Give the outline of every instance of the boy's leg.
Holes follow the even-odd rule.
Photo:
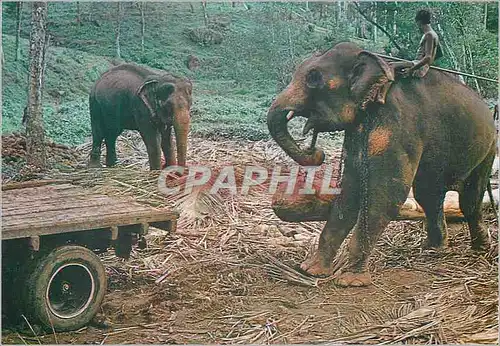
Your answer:
[[[393,69],[395,77],[399,72],[400,74],[402,70],[407,68],[411,68],[415,64],[412,62],[393,62],[389,63],[389,68]],[[381,104],[385,104],[385,102],[386,96],[393,82],[391,80],[382,86],[377,96],[377,102]]]
[[[412,62],[393,62],[388,65],[391,67],[392,67],[395,73],[396,74],[400,73],[403,69],[410,68],[414,66],[414,63]]]

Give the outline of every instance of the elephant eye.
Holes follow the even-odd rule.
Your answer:
[[[306,77],[306,83],[309,88],[319,88],[323,86],[324,85],[323,76],[321,72],[315,69],[311,69],[308,73]]]

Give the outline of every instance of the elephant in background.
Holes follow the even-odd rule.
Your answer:
[[[487,105],[476,93],[449,74],[432,70],[423,78],[394,79],[393,71],[385,61],[351,43],[340,43],[328,51],[308,58],[297,68],[289,85],[277,97],[268,111],[267,124],[272,137],[286,153],[300,165],[317,166],[324,162],[324,153],[313,144],[310,148],[301,148],[288,132],[287,124],[295,115],[307,118],[303,133],[314,131],[313,142],[319,132],[345,131],[343,148],[345,156],[340,195],[333,199],[327,212],[327,222],[321,234],[317,251],[301,264],[301,269],[311,275],[326,276],[334,272],[337,264],[333,262],[340,246],[352,229],[353,234],[348,247],[349,256],[347,269],[335,278],[339,286],[361,286],[370,284],[371,279],[366,270],[367,261],[379,237],[390,221],[395,219],[411,188],[417,201],[423,207],[427,221],[427,247],[439,247],[447,244],[446,222],[443,210],[443,201],[448,190],[459,191],[459,204],[469,227],[472,248],[478,250],[488,249],[488,235],[482,223],[481,203],[488,183],[496,148],[496,134],[493,120]],[[380,90],[391,81],[392,85],[385,97]]]
[[[161,150],[163,152],[167,166],[175,165],[186,166],[187,141],[190,123],[190,108],[192,104],[192,83],[187,79],[164,72],[159,72],[134,64],[127,63],[116,66],[105,72],[95,84],[90,92],[89,101],[92,135],[92,150],[90,156],[89,167],[100,167],[101,146],[103,139],[107,147],[106,166],[110,167],[115,165],[117,161],[116,152],[116,140],[123,130],[138,130],[146,146],[151,170],[161,170]],[[177,157],[173,147],[172,128],[175,133]]]

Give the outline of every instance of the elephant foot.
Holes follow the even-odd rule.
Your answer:
[[[90,161],[89,162],[87,166],[89,168],[102,168],[102,166],[100,162],[98,161],[92,161],[94,160]]]
[[[321,277],[325,277],[329,276],[333,274],[333,268],[330,260],[330,264],[326,265],[325,262],[328,263],[322,256],[319,251],[316,251],[311,257],[306,260],[300,265],[300,269],[307,274],[312,276]]]
[[[490,248],[490,244],[487,238],[476,238],[471,241],[471,246],[472,250],[480,253],[484,253],[488,252]]]
[[[113,158],[109,159],[106,159],[106,167],[111,168],[111,167],[115,167],[118,163],[118,160],[116,159],[112,159]]]
[[[438,250],[446,247],[446,245],[444,242],[440,242],[432,241],[427,240],[423,246],[423,249],[426,250]]]
[[[336,278],[335,278],[334,282],[337,286],[344,287],[361,287],[368,286],[372,283],[370,274],[367,272],[346,272],[341,274]]]

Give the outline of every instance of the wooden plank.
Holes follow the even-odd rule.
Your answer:
[[[8,194],[15,195],[24,195],[27,193],[31,194],[33,193],[42,192],[47,193],[53,191],[63,190],[70,189],[78,189],[80,188],[76,186],[71,184],[54,184],[56,185],[40,186],[29,187],[22,189],[14,189],[8,190]]]
[[[108,228],[107,232],[111,226],[122,226],[169,220],[174,220],[178,218],[178,213],[167,211],[153,213],[149,210],[133,215],[130,213],[100,215],[98,219],[83,218],[70,220],[63,222],[55,223],[50,220],[46,223],[30,227],[29,228],[22,224],[6,227],[2,227],[2,239],[6,240],[11,239],[30,237],[36,235],[46,235],[104,228]]]
[[[2,191],[14,190],[15,189],[22,189],[27,188],[44,186],[52,184],[67,184],[72,182],[70,180],[52,179],[50,180],[39,180],[22,182],[10,183],[2,185]]]
[[[38,236],[31,236],[29,240],[29,246],[31,250],[35,251],[39,251],[40,247],[40,237]]]
[[[51,197],[57,197],[57,196],[61,197],[66,196],[72,194],[72,193],[76,195],[81,194],[89,194],[89,192],[82,189],[72,189],[66,188],[68,189],[64,189],[53,191],[54,190],[40,191],[33,190],[31,191],[26,191],[21,194],[18,190],[14,191],[9,191],[3,192],[4,198],[15,200],[40,200],[45,199],[50,196]]]
[[[102,194],[92,193],[87,191],[77,190],[69,190],[65,191],[58,193],[47,194],[42,197],[38,196],[34,196],[30,197],[29,195],[17,197],[9,196],[3,196],[2,201],[7,209],[11,204],[20,205],[29,203],[30,204],[41,204],[57,200],[63,202],[67,200],[82,200],[101,197],[105,197],[109,198],[113,200],[130,201],[135,201],[133,198],[124,196],[109,196]]]
[[[139,209],[144,209],[148,207],[140,205],[132,204],[130,200],[114,200],[108,197],[96,198],[77,200],[69,200],[62,203],[59,201],[55,201],[49,204],[30,204],[26,205],[21,208],[16,208],[14,204],[7,208],[2,210],[2,218],[21,215],[27,215],[34,216],[38,218],[38,214],[54,211],[61,212],[65,211],[70,213],[73,209],[77,213],[79,213],[78,208],[84,210],[90,207],[100,207],[104,210],[112,208],[117,209],[121,208],[125,209],[129,209],[135,206]]]
[[[174,221],[179,217],[178,213],[166,208],[160,209],[138,203],[130,197],[114,197],[91,192],[79,186],[63,183],[52,185],[49,181],[38,182],[21,185],[24,187],[9,188],[3,193],[2,206],[2,239],[9,239],[31,237],[42,235],[97,229],[131,225],[146,225],[150,222],[165,222]]]
[[[116,200],[116,201],[106,196],[94,196],[89,195],[85,196],[77,196],[74,198],[69,198],[66,200],[53,199],[44,203],[40,203],[40,201],[28,201],[22,204],[14,203],[6,205],[2,208],[3,216],[9,215],[22,214],[26,211],[33,213],[35,213],[47,210],[54,210],[66,209],[89,206],[90,205],[105,205],[111,202],[120,203],[125,203],[125,201]]]
[[[41,212],[34,214],[29,217],[25,215],[15,215],[3,218],[2,219],[2,227],[14,227],[17,225],[23,225],[27,227],[35,227],[38,225],[53,223],[60,223],[69,221],[74,222],[82,222],[72,220],[85,220],[94,217],[99,217],[104,214],[107,215],[122,215],[148,213],[154,214],[158,212],[154,209],[145,207],[141,205],[131,205],[128,207],[115,210],[114,206],[104,208],[101,206],[95,206],[84,208],[78,208],[69,212],[62,212],[58,210]]]
[[[41,201],[45,201],[55,199],[55,198],[62,199],[69,197],[70,198],[78,196],[87,196],[90,194],[86,191],[70,190],[65,191],[61,191],[60,193],[47,193],[42,196],[30,193],[23,196],[12,196],[8,195],[4,196],[2,200],[10,204],[19,204],[27,202]]]

